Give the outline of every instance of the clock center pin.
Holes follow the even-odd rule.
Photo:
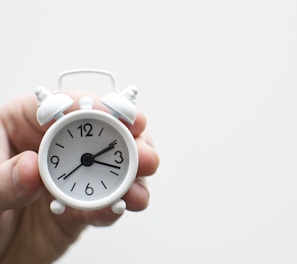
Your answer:
[[[94,160],[93,155],[89,153],[86,153],[82,155],[81,159],[81,163],[85,166],[92,166],[94,164]]]

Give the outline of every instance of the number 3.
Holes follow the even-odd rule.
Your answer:
[[[117,158],[116,160],[115,158],[115,161],[116,163],[121,164],[124,160],[123,156],[121,151],[117,151],[113,154],[118,157]]]

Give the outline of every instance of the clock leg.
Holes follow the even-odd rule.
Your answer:
[[[112,211],[116,214],[121,214],[125,211],[126,207],[126,204],[124,200],[120,199],[111,206]]]
[[[65,210],[65,205],[59,201],[57,200],[53,200],[50,205],[50,208],[53,213],[58,215],[62,214]]]

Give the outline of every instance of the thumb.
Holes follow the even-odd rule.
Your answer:
[[[40,179],[38,170],[37,153],[30,151],[26,151],[4,162],[0,163],[0,211],[8,209],[16,208],[24,206],[30,203],[38,197],[43,187],[42,183]]]

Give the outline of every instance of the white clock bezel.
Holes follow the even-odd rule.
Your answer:
[[[138,153],[135,141],[131,133],[123,123],[108,113],[99,110],[91,109],[72,111],[56,121],[46,132],[41,142],[38,153],[38,164],[41,178],[48,191],[59,201],[73,208],[85,210],[89,210],[100,209],[111,205],[123,197],[132,185],[135,179],[138,167]],[[89,118],[99,120],[107,123],[119,132],[125,141],[126,143],[129,155],[129,160],[128,169],[125,177],[118,188],[105,197],[92,201],[84,201],[73,198],[63,192],[54,182],[50,174],[48,166],[48,152],[53,139],[60,130],[69,124],[77,120],[91,119]]]

